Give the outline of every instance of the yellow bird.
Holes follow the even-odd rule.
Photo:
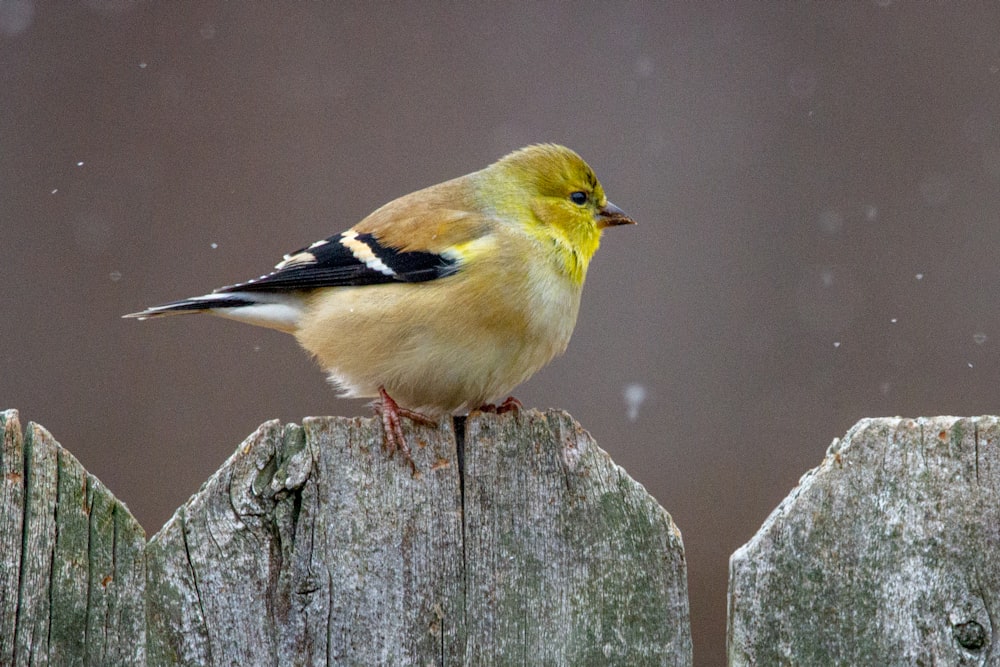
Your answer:
[[[584,279],[604,227],[635,223],[620,209],[609,202],[591,167],[572,150],[552,143],[518,149],[484,169],[412,193],[385,204],[348,230],[285,256],[271,273],[200,296],[156,306],[124,317],[141,319],[201,312],[291,333],[317,360],[343,397],[380,397],[375,406],[382,419],[390,452],[400,450],[413,465],[400,425],[400,415],[423,421],[483,406],[511,391],[566,349],[577,318]],[[519,405],[511,398],[502,407]]]

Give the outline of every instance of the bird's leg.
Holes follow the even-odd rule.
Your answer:
[[[395,452],[399,451],[409,464],[413,472],[416,473],[416,467],[411,455],[411,451],[402,432],[401,418],[405,417],[424,426],[436,427],[437,423],[421,413],[401,407],[387,393],[383,385],[379,387],[380,400],[374,404],[375,412],[380,416],[384,430],[384,437],[383,448],[389,452],[390,459]]]

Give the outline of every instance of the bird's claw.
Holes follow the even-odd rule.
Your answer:
[[[504,414],[512,411],[517,417],[523,409],[523,404],[513,396],[508,396],[503,402],[498,405],[490,404],[485,404],[479,407],[478,411],[485,413],[496,414]]]

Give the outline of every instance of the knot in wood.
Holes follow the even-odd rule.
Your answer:
[[[986,644],[986,629],[979,623],[973,620],[962,623],[956,624],[953,629],[953,634],[959,645],[968,650],[973,651],[978,651],[983,649]]]

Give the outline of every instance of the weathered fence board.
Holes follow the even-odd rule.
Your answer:
[[[731,665],[997,665],[1000,610],[1000,424],[997,417],[964,418],[942,417],[927,419],[863,419],[840,441],[835,441],[821,465],[804,476],[799,485],[770,516],[755,537],[731,557],[729,603],[729,656]]]
[[[145,665],[144,532],[125,507],[67,451],[60,446],[44,428],[30,422],[23,434],[16,410],[0,412],[4,443],[0,452],[0,595],[0,665]]]
[[[179,658],[182,664],[326,664],[342,660],[355,664],[402,664],[432,659],[446,647],[456,656],[456,616],[461,607],[461,523],[458,486],[454,475],[454,441],[448,429],[420,431],[427,445],[415,448],[414,459],[422,473],[415,479],[406,465],[369,448],[383,436],[373,420],[307,419],[302,427],[269,422],[261,427],[151,541],[149,549],[151,628],[150,658]]]
[[[484,417],[471,420],[466,433],[473,444],[467,447],[464,486],[467,649],[467,664],[511,664],[518,655],[529,656],[528,664],[597,665],[690,664],[685,560],[679,532],[657,503],[602,452],[584,430],[565,413],[551,412],[545,415],[531,414],[521,426],[513,420]]]

